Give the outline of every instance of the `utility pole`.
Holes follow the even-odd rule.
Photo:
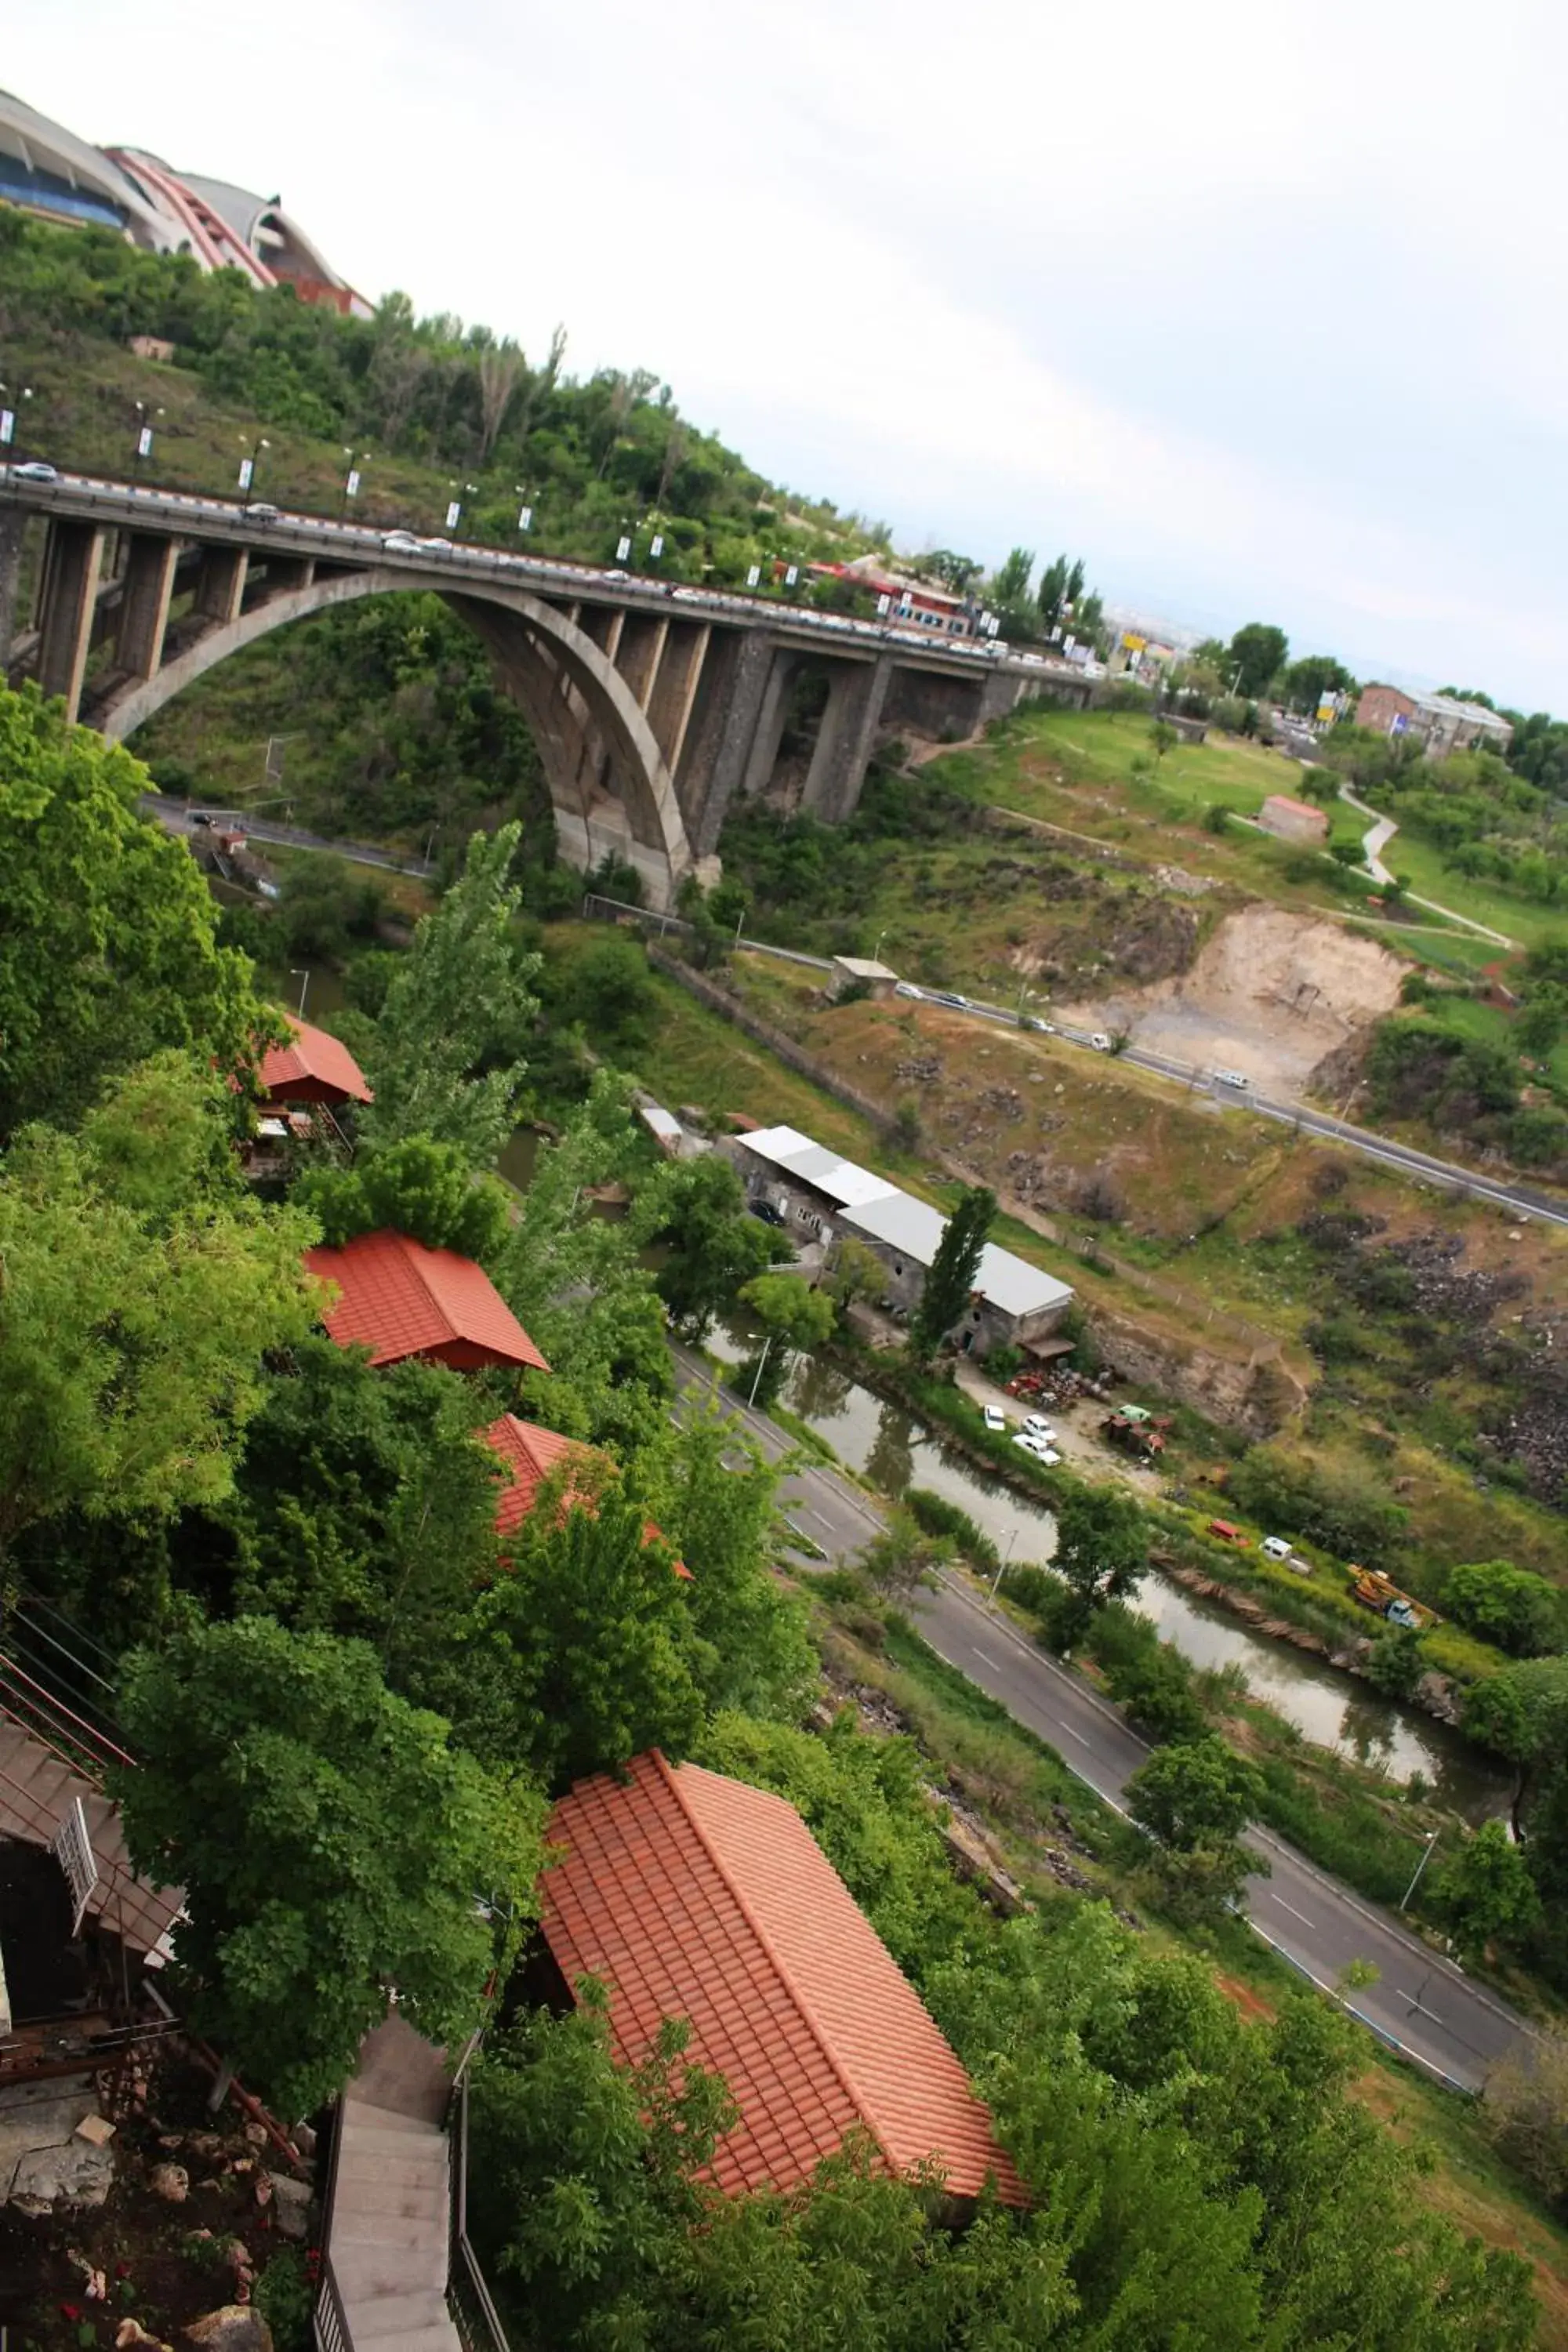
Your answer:
[[[1430,1858],[1440,1833],[1436,1828],[1430,1834],[1425,1849],[1405,1894],[1397,1906],[1400,1912],[1404,1912]]]

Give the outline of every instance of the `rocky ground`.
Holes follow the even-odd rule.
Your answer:
[[[192,2352],[306,2352],[313,2287],[315,2213],[310,2163],[302,2154],[291,2164],[261,2126],[227,2108],[214,2119],[205,2106],[211,2078],[167,2043],[123,2097],[90,2075],[9,2087],[0,2096],[0,2322],[29,2352],[135,2352],[158,2347]]]

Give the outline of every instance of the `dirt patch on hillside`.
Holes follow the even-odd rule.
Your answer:
[[[1264,1089],[1301,1093],[1314,1067],[1396,1004],[1406,966],[1388,950],[1330,920],[1258,905],[1221,919],[1185,973],[1142,989],[1123,988],[1093,1001],[1060,1007],[1064,1019],[1085,1027],[1127,1027],[1137,1045],[1203,1069],[1235,1068]]]

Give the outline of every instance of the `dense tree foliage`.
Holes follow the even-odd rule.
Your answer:
[[[1284,631],[1274,625],[1253,622],[1237,630],[1226,653],[1232,675],[1233,691],[1243,698],[1258,698],[1266,694],[1288,660],[1289,644]]]
[[[157,1883],[184,1886],[189,1917],[179,1929],[177,1951],[195,2020],[288,2115],[303,2114],[337,2090],[353,2068],[362,2037],[384,2015],[393,1986],[407,2015],[436,2041],[457,2042],[479,2020],[488,1974],[515,1944],[540,1857],[538,1800],[449,1746],[445,1725],[389,1694],[370,1648],[251,1618],[189,1633],[127,1662],[122,1696],[125,1725],[142,1761],[120,1788],[128,1843],[138,1867]],[[492,1901],[497,1919],[480,1911],[476,1897]]]
[[[237,1068],[264,1021],[241,956],[215,943],[216,910],[187,849],[137,813],[137,799],[150,781],[138,761],[84,729],[74,729],[30,687],[15,695],[0,688],[0,1136],[30,1118],[69,1118],[80,1114],[105,1076],[163,1047],[187,1046],[209,1055],[222,1069]]]

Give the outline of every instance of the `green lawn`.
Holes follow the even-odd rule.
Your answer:
[[[1562,908],[1543,906],[1483,881],[1468,878],[1445,865],[1437,847],[1403,828],[1383,854],[1391,870],[1406,878],[1413,892],[1503,933],[1524,947],[1568,940],[1568,913]]]

